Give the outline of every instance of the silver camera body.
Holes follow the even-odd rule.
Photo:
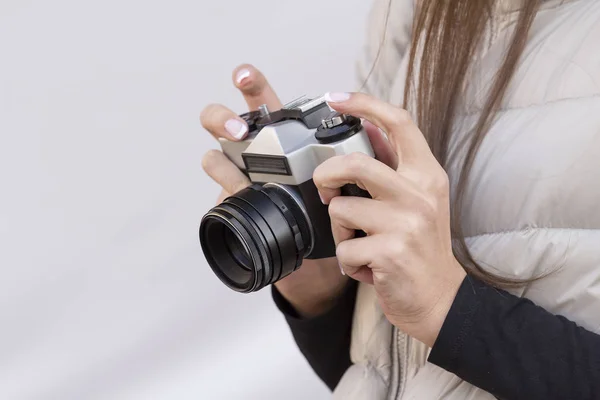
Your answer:
[[[288,185],[299,185],[311,180],[315,168],[326,160],[334,156],[361,152],[373,157],[373,152],[367,135],[364,130],[334,137],[335,141],[319,140],[315,134],[317,129],[326,130],[334,128],[351,117],[340,115],[331,110],[323,98],[310,99],[302,98],[282,107],[283,112],[270,114],[264,105],[254,116],[256,123],[249,122],[251,127],[259,125],[248,133],[247,139],[236,143],[225,139],[219,140],[223,151],[238,167],[249,175],[251,181],[259,183],[273,182]],[[292,112],[285,113],[286,109]]]
[[[200,240],[209,264],[218,277],[229,287],[239,292],[253,292],[279,280],[299,268],[304,259],[321,259],[335,256],[335,246],[332,236],[327,206],[322,203],[312,179],[316,167],[331,157],[359,152],[375,157],[367,134],[358,118],[338,113],[330,109],[323,97],[315,98],[302,97],[273,112],[262,106],[256,111],[241,115],[248,124],[249,132],[245,140],[237,142],[220,139],[220,145],[225,155],[250,178],[253,185],[231,196],[204,216],[200,229]],[[342,195],[368,197],[368,193],[353,185],[347,185],[342,188]]]

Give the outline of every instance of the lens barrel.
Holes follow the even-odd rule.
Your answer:
[[[203,251],[211,268],[221,281],[233,290],[245,293],[257,291],[287,276],[299,267],[306,256],[310,254],[314,244],[311,224],[301,199],[291,187],[277,184],[267,184],[263,186],[253,185],[231,196],[208,212],[203,218],[200,226],[199,235]]]

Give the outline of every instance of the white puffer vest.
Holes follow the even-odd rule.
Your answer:
[[[513,293],[527,297],[553,313],[563,315],[592,331],[600,333],[600,0],[549,0],[544,2],[531,31],[529,42],[498,115],[477,156],[466,198],[463,224],[469,247],[477,260],[495,274],[526,278],[551,273],[547,277]],[[345,374],[334,393],[334,398],[347,400],[410,399],[494,399],[491,395],[463,381],[452,374],[427,362],[429,348],[392,327],[378,307],[372,287],[362,284],[359,289],[352,332],[351,358],[354,364]],[[367,86],[368,92],[396,104],[402,104],[413,11],[413,0],[393,0],[386,37],[379,60]],[[469,74],[469,88],[465,97],[466,110],[458,119],[454,141],[459,141],[477,117],[485,98],[486,90],[510,40],[517,10],[524,0],[501,0],[490,29],[490,35]],[[371,15],[365,57],[359,64],[359,77],[362,82],[372,65],[381,42],[388,0],[376,0]],[[449,168],[450,184],[455,186],[461,160]]]

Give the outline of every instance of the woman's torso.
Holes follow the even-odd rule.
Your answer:
[[[470,177],[462,221],[470,250],[481,265],[496,274],[522,278],[549,275],[512,293],[527,297],[553,313],[566,316],[589,330],[600,333],[600,43],[600,3],[594,0],[550,1],[545,2],[533,25],[528,45],[497,116],[480,149]],[[426,346],[394,330],[378,308],[372,287],[361,285],[357,301],[352,336],[351,356],[354,363],[336,389],[335,397],[346,399],[488,399],[493,397],[426,361],[429,351]],[[469,86],[465,98],[466,108],[457,119],[453,143],[458,143],[476,119],[485,97],[485,89],[502,58],[510,37],[518,0],[503,0],[494,18],[491,33],[468,76]],[[396,104],[402,104],[412,6],[411,0],[394,0],[385,44],[368,90]],[[380,43],[381,33],[375,30],[370,33],[365,59],[359,70],[366,71]],[[372,17],[373,25],[382,24],[388,1],[377,1]],[[455,187],[462,159],[458,158],[448,169],[451,185]]]

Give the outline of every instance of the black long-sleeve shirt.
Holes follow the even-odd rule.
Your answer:
[[[580,327],[562,316],[556,316],[537,306],[530,301],[491,287],[471,277],[467,277],[462,284],[431,352],[428,361],[455,374],[464,380],[500,398],[509,400],[518,399],[600,399],[600,337]],[[299,347],[316,373],[330,388],[334,388],[351,362],[349,357],[350,331],[357,286],[354,282],[349,285],[334,307],[326,314],[313,319],[300,319],[291,307],[274,288],[273,295],[275,302],[284,314]]]
[[[284,315],[300,350],[318,377],[332,390],[336,387],[342,376],[351,364],[350,357],[350,336],[354,307],[358,285],[356,281],[351,280],[333,308],[323,315],[310,319],[301,319],[293,308],[279,293],[273,285],[272,288],[273,300]]]

